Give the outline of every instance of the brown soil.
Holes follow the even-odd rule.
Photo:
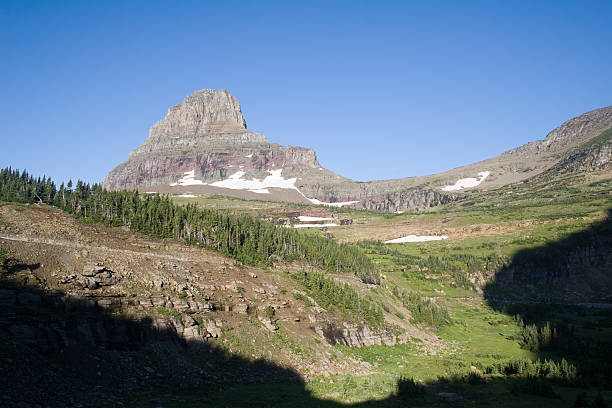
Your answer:
[[[27,265],[37,265],[21,272],[46,290],[63,290],[67,297],[92,299],[96,301],[113,298],[121,299],[121,314],[135,319],[147,316],[155,320],[172,318],[159,315],[156,304],[172,302],[171,308],[193,318],[218,322],[224,333],[234,333],[240,344],[231,344],[223,333],[219,338],[210,337],[201,340],[219,344],[239,353],[245,354],[245,343],[257,340],[256,347],[249,352],[248,358],[266,358],[281,366],[291,368],[307,378],[319,375],[350,374],[359,375],[369,373],[369,365],[345,357],[320,338],[320,344],[311,340],[319,337],[313,330],[313,323],[334,317],[328,313],[305,305],[293,297],[293,281],[272,270],[236,265],[233,260],[206,249],[167,239],[155,239],[131,232],[127,229],[80,222],[54,208],[46,206],[5,204],[0,206],[0,245],[12,257]],[[77,283],[85,266],[100,264],[120,279],[117,283],[92,290],[82,287]],[[280,348],[269,342],[271,332],[259,318],[265,316],[264,306],[273,306],[281,335],[308,352],[301,355],[295,353],[290,347]],[[187,304],[193,302],[212,305],[213,311],[192,311]],[[248,305],[248,314],[238,311],[244,304]],[[241,337],[240,331],[247,327],[247,339]]]

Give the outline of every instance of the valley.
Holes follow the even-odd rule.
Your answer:
[[[151,129],[149,138],[99,184],[56,184],[51,180],[9,168],[0,171],[0,303],[4,309],[0,322],[2,402],[10,406],[104,407],[265,406],[488,406],[510,407],[605,406],[612,400],[612,354],[612,107],[599,109],[569,120],[544,138],[483,162],[427,177],[357,183],[320,167],[312,150],[268,143],[265,136],[247,130],[238,101],[226,91],[203,90],[189,96]]]
[[[556,378],[559,368],[529,371],[544,378],[534,391],[514,366],[530,361],[567,359],[572,366],[586,363],[573,352],[526,346],[524,326],[549,322],[559,328],[571,326],[573,338],[598,338],[604,348],[610,337],[610,260],[609,205],[612,180],[604,173],[548,179],[469,193],[465,199],[430,211],[405,214],[384,214],[368,211],[277,202],[257,202],[207,194],[170,198],[177,206],[193,205],[235,215],[246,215],[281,225],[308,224],[300,233],[357,245],[375,264],[381,275],[381,285],[366,285],[348,273],[331,274],[310,263],[277,261],[269,266],[250,265],[180,241],[150,237],[126,229],[85,222],[47,205],[3,203],[0,207],[0,245],[6,255],[2,297],[8,317],[3,320],[3,361],[23,368],[14,379],[31,378],[28,390],[8,381],[5,395],[54,396],[57,406],[76,393],[61,394],[68,384],[84,392],[95,383],[98,397],[74,400],[64,405],[109,406],[117,402],[130,406],[250,406],[254,397],[264,406],[332,406],[349,403],[364,406],[403,406],[407,399],[413,406],[524,406],[527,400],[546,406],[569,405],[585,391],[588,399],[608,398],[609,371],[594,373],[586,388],[580,384],[583,375]],[[575,274],[551,280],[545,274],[525,282],[497,282],[520,254],[563,241],[586,230],[598,231],[595,257],[575,261]],[[323,274],[383,309],[384,326],[362,322],[349,310],[328,301],[325,295],[297,278],[306,271]],[[82,273],[90,264],[111,272],[118,281],[92,289],[84,285]],[[83,358],[97,361],[94,372],[85,366],[77,369],[78,377],[65,372],[64,363],[52,356],[72,354],[77,346]],[[383,241],[407,235],[449,235],[447,240],[390,244]],[[425,391],[401,396],[402,377]],[[46,381],[35,380],[37,370],[47,370]],[[28,354],[11,350],[19,343],[27,345]],[[32,291],[42,298],[23,302]],[[95,321],[105,321],[104,329],[96,328]],[[66,321],[64,328],[50,323],[55,321]],[[604,308],[591,308],[578,305],[597,304]]]

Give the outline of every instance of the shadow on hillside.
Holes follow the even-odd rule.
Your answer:
[[[145,407],[194,406],[230,406],[341,407],[338,403],[314,397],[296,372],[267,361],[252,360],[232,355],[208,342],[187,342],[177,334],[172,325],[150,318],[132,319],[122,315],[119,305],[123,299],[110,299],[103,308],[89,298],[77,298],[60,291],[46,291],[34,286],[37,282],[17,281],[14,274],[24,269],[36,270],[40,265],[13,264],[2,273],[0,287],[0,406],[8,406],[95,407],[131,406]],[[499,295],[506,293],[508,285],[513,288],[523,285],[548,285],[557,280],[575,281],[576,277],[593,270],[601,270],[610,261],[612,209],[607,219],[587,230],[541,248],[521,251],[484,292],[492,306],[511,314],[520,313],[527,323],[542,325],[546,319],[554,320],[559,309],[555,306],[543,314],[544,306],[533,305],[533,311],[519,303],[511,303]],[[426,395],[405,399],[393,396],[381,401],[372,401],[351,405],[357,407],[429,406],[440,405],[464,406],[482,398],[495,398],[496,392],[521,406],[521,395],[507,393],[521,380],[506,378],[489,380],[486,384],[479,384],[476,377],[476,384],[465,384],[464,380],[430,383]],[[545,345],[538,351],[552,356],[565,357],[586,367],[591,378],[598,376],[604,383],[609,380],[610,345],[604,341],[594,343],[582,335],[581,328],[559,328],[560,339],[572,339],[574,345],[565,340]],[[610,329],[610,313],[598,317],[602,326]],[[344,387],[349,396],[356,385],[348,383]],[[605,369],[597,371],[587,365],[596,363]],[[610,279],[609,273],[596,279]]]
[[[232,355],[206,341],[186,342],[168,321],[145,318],[136,320],[121,315],[120,303],[126,299],[108,298],[106,306],[101,308],[93,299],[72,297],[62,291],[44,291],[31,280],[16,278],[15,273],[24,269],[35,270],[37,265],[11,263],[2,273],[0,281],[0,389],[0,406],[72,406],[112,406],[126,395],[174,392],[185,387],[233,382],[256,383],[262,381],[278,381],[293,382],[303,388],[303,383],[295,371],[264,361],[248,360]]]
[[[564,359],[577,367],[581,385],[612,387],[612,208],[607,211],[607,218],[582,231],[571,234],[564,239],[518,252],[484,289],[485,298],[494,309],[515,317],[523,326],[517,339],[523,348],[533,351],[539,358]]]
[[[107,307],[101,307],[88,297],[71,297],[63,291],[46,291],[34,286],[38,282],[15,279],[21,268],[35,269],[36,265],[14,264],[0,275],[0,287],[0,406],[37,407],[198,407],[209,406],[244,407],[309,407],[338,408],[346,405],[325,399],[315,398],[295,371],[264,361],[255,361],[229,354],[208,342],[184,342],[171,325],[150,318],[132,319],[122,315],[117,303],[126,299],[107,302]],[[427,393],[411,395],[410,388],[406,398],[394,395],[385,399],[350,405],[358,408],[445,405],[466,406],[481,398],[484,390],[497,389],[506,394],[512,385],[505,380],[495,380],[483,385],[469,385],[463,380],[426,384]],[[342,392],[332,392],[326,397],[335,398],[353,394],[361,386],[347,378],[340,388]],[[519,407],[523,397],[517,394],[513,397]]]
[[[551,242],[545,245],[519,251],[485,288],[485,297],[492,306],[500,308],[509,303],[598,303],[612,302],[612,293],[609,288],[612,283],[612,208],[608,210],[606,218],[585,230],[571,234],[562,240]]]

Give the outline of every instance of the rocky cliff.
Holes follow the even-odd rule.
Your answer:
[[[270,143],[265,136],[248,130],[239,102],[226,90],[201,90],[190,95],[181,103],[169,109],[166,117],[152,127],[147,140],[130,154],[127,160],[109,173],[103,184],[106,189],[137,189],[141,191],[174,192],[205,192],[243,197],[341,206],[345,205],[382,211],[397,212],[430,208],[455,200],[460,192],[466,188],[498,186],[520,181],[539,174],[566,158],[567,154],[612,126],[612,107],[599,109],[570,120],[554,130],[543,140],[530,143],[504,153],[497,157],[432,176],[365,182],[356,182],[323,168],[318,162],[314,151],[303,147],[286,146]],[[603,150],[597,160],[609,162],[609,152]]]
[[[197,179],[203,182],[210,182],[226,178],[241,169],[256,177],[265,177],[267,169],[282,167],[291,170],[297,168],[320,168],[313,150],[299,147],[285,147],[269,143],[265,136],[248,130],[238,102],[228,91],[201,90],[187,97],[184,102],[170,108],[166,117],[151,128],[148,139],[130,154],[127,161],[116,168],[105,178],[104,187],[109,189],[140,188],[172,184],[181,178],[185,172],[194,171]]]

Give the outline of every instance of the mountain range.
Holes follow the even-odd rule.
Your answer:
[[[569,168],[574,160],[581,156],[584,162],[581,169],[590,171],[609,169],[612,150],[609,141],[595,151],[579,154],[580,148],[612,126],[612,106],[591,111],[569,120],[550,132],[544,140],[535,141],[505,152],[496,157],[434,175],[362,182],[351,180],[322,167],[312,149],[295,146],[282,146],[268,141],[265,136],[248,129],[238,100],[227,91],[206,89],[194,92],[182,102],[170,108],[165,118],[154,125],[144,143],[131,152],[127,160],[111,171],[104,180],[104,187],[111,190],[134,189],[148,193],[158,192],[175,194],[210,193],[250,199],[282,201],[393,212],[421,210],[460,199],[467,190],[499,187],[531,178],[557,166]]]

